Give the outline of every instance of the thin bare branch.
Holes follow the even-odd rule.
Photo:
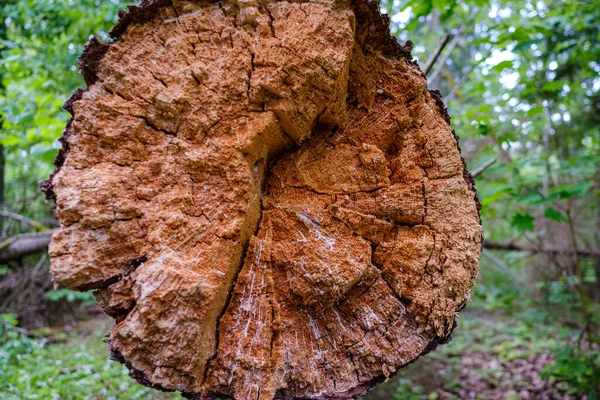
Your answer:
[[[512,243],[501,243],[486,241],[483,242],[483,247],[487,249],[491,249],[511,251],[520,251],[534,253],[544,253],[556,255],[564,255],[573,254],[573,249],[552,247],[538,248],[540,249],[531,246],[514,244]],[[600,250],[588,249],[584,248],[580,248],[576,251],[579,256],[600,257]]]
[[[516,282],[523,285],[523,279],[513,271],[503,262],[492,253],[484,247],[483,251],[483,255],[493,262],[497,266],[498,266],[501,271],[512,278]]]
[[[474,8],[469,16],[467,21],[460,27],[452,39],[445,53],[436,67],[432,74],[428,79],[432,83],[437,79],[443,68],[450,56],[451,56],[452,52],[459,42],[468,25],[470,24],[479,11],[479,8]]]
[[[429,59],[425,68],[424,73],[427,75],[430,71],[433,66],[448,43],[451,37],[451,35],[450,34],[446,34],[444,38],[440,43],[436,49],[433,54]]]
[[[496,157],[494,157],[473,171],[472,175],[473,177],[477,177],[479,175],[497,161]]]
[[[39,231],[44,231],[48,229],[42,224],[36,221],[26,217],[19,214],[14,213],[6,211],[0,211],[0,216],[3,217],[13,219],[30,226],[35,229]]]

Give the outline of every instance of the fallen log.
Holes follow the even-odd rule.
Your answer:
[[[498,250],[515,251],[535,253],[540,253],[556,255],[571,255],[576,253],[581,256],[596,257],[600,257],[600,251],[592,249],[584,248],[575,249],[555,247],[554,246],[548,247],[536,247],[529,245],[521,245],[510,242],[506,243],[500,243],[487,240],[483,242],[483,247],[489,249]]]
[[[16,235],[8,239],[0,244],[0,263],[6,263],[12,261],[19,260],[25,257],[39,252],[46,251],[54,231],[48,231],[46,232],[28,233]]]
[[[65,107],[74,115],[65,132],[55,174],[41,186],[56,202],[61,228],[50,245],[54,280],[76,290],[93,290],[103,309],[117,320],[107,342],[114,357],[127,365],[137,381],[156,388],[181,391],[190,399],[224,395],[237,399],[276,398],[348,399],[356,397],[449,338],[457,313],[469,298],[480,256],[482,236],[474,181],[466,170],[440,94],[427,90],[426,78],[410,54],[410,45],[400,45],[390,36],[388,18],[381,15],[376,1],[256,1],[208,2],[156,0],[129,7],[111,33],[116,40],[106,44],[92,38],[79,62],[88,88],[76,91]]]

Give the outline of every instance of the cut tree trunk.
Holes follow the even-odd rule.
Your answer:
[[[239,399],[305,398],[348,399],[359,395],[447,339],[455,325],[455,316],[468,299],[480,256],[482,237],[477,198],[439,94],[428,91],[424,75],[410,56],[410,45],[401,46],[389,34],[388,19],[379,14],[378,3],[370,0],[293,2],[275,1],[202,2],[161,0],[130,7],[111,33],[116,40],[106,44],[92,38],[79,62],[89,88],[77,91],[65,106],[74,115],[63,137],[64,148],[57,158],[58,169],[42,187],[56,202],[61,228],[51,242],[52,274],[57,282],[78,290],[93,290],[101,306],[117,321],[107,341],[114,357],[126,364],[137,381],[157,388],[180,391],[192,399],[223,395]]]

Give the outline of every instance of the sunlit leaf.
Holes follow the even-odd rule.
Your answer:
[[[563,88],[564,84],[564,82],[560,81],[549,81],[551,82],[547,82],[542,86],[542,90],[553,92]]]

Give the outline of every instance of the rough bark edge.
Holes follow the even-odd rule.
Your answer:
[[[130,260],[123,265],[123,272],[117,275],[97,281],[91,282],[87,284],[72,288],[74,290],[83,292],[85,291],[101,289],[107,288],[112,285],[122,280],[130,275],[140,266],[147,261],[147,257],[143,256],[136,259]]]
[[[72,127],[74,111],[73,110],[73,103],[81,98],[88,89],[77,88],[63,105],[63,109],[70,113],[72,116],[69,120],[65,129],[62,134],[58,139],[62,146],[58,151],[55,157],[54,164],[56,168],[51,174],[49,178],[40,182],[40,189],[46,196],[46,200],[56,200],[55,194],[54,194],[52,181],[54,177],[59,171],[65,163],[67,155],[70,150],[68,142],[68,138],[72,133]]]
[[[432,339],[421,354],[414,359],[397,367],[395,371],[387,376],[383,374],[379,375],[368,381],[362,383],[348,391],[331,396],[303,398],[297,398],[286,396],[282,396],[279,390],[274,399],[285,400],[346,400],[349,398],[356,398],[364,395],[376,386],[381,383],[396,376],[402,368],[414,363],[422,357],[427,355],[437,349],[439,345],[446,344],[453,340],[452,333],[458,324],[455,320],[449,334],[445,337],[436,337]],[[212,393],[204,394],[205,397],[200,393],[182,392],[182,396],[191,400],[199,400],[207,397],[213,399],[218,397],[223,398],[234,399],[230,396],[225,396],[220,393]],[[462,310],[467,303],[462,303],[457,310]],[[130,371],[130,375],[139,382],[143,384],[143,380],[138,380]],[[135,374],[141,373],[142,377],[146,377],[143,372],[135,370]],[[158,388],[153,383],[151,387]],[[120,353],[114,352],[118,355]],[[167,391],[163,389],[158,390]]]
[[[112,41],[103,42],[94,36],[87,42],[78,61],[79,69],[88,88],[97,81],[97,68],[112,44],[122,36],[130,25],[142,23],[150,20],[161,7],[171,6],[174,0],[141,0],[140,4],[128,6],[127,10],[121,9],[118,14],[119,20],[109,32]],[[390,33],[390,19],[387,15],[381,14],[379,7],[379,0],[352,0],[351,4],[359,24],[370,28],[366,35],[370,38],[371,46],[376,43],[383,53],[400,59],[404,59],[411,64],[425,76],[411,54],[413,43],[408,40],[404,46],[394,37]],[[40,189],[46,196],[46,200],[56,200],[53,188],[52,180],[62,167],[69,152],[68,137],[72,134],[71,130],[72,118],[68,122],[65,130],[59,140],[63,147],[58,150],[54,163],[56,168],[49,178],[40,182]],[[62,107],[73,115],[72,105],[89,89],[77,88]],[[218,0],[209,0],[208,3],[216,3]]]
[[[152,382],[147,376],[144,372],[138,369],[134,368],[132,364],[128,361],[125,358],[121,353],[112,346],[112,343],[107,336],[104,341],[106,343],[110,353],[110,359],[118,362],[124,365],[128,368],[130,377],[132,377],[134,380],[143,385],[163,392],[174,392],[174,390],[170,390],[163,387]]]
[[[351,4],[359,24],[370,28],[366,35],[370,40],[369,46],[376,44],[383,54],[406,60],[425,77],[417,61],[413,59],[411,54],[413,43],[408,40],[404,46],[390,32],[390,19],[388,15],[382,14],[379,8],[379,0],[353,0]],[[172,5],[173,0],[141,0],[139,5],[128,6],[127,11],[119,10],[119,20],[109,32],[111,38],[118,40],[131,24],[137,24],[150,20],[159,8]],[[400,366],[387,377],[383,374],[363,383],[349,391],[326,399],[334,400],[362,396],[380,383],[396,375],[399,370],[415,362],[420,358],[436,350],[438,346],[450,342],[457,323],[455,318],[454,323],[447,336],[433,338],[421,354],[409,362]],[[114,42],[102,42],[94,35],[86,45],[78,61],[80,70],[88,87],[97,81],[97,67]],[[67,127],[59,139],[63,147],[59,149],[54,163],[56,168],[49,178],[40,183],[40,187],[48,199],[56,200],[53,190],[52,180],[64,164],[69,151],[68,138],[72,133],[72,118],[67,122]],[[111,358],[125,365],[130,370],[129,375],[142,385],[166,392],[172,391],[150,381],[144,372],[133,367],[118,350],[114,349],[110,341],[106,339]],[[482,207],[475,186],[475,180],[467,168],[465,160],[461,155],[463,166],[463,177],[475,199],[478,216],[481,224],[480,211]],[[450,125],[450,117],[439,90],[429,90],[444,120]],[[77,88],[62,107],[73,115],[72,104],[81,98],[87,89]],[[201,398],[199,393],[182,392],[182,396],[191,399]],[[462,151],[459,142],[460,138],[451,127],[460,155]],[[457,312],[465,308],[466,302],[457,307]],[[213,392],[209,397],[223,396]]]
[[[73,106],[74,102],[78,101],[88,89],[77,88],[71,95],[63,105],[63,109],[70,113],[72,117],[68,120],[66,128],[62,134],[58,139],[62,146],[58,151],[54,161],[56,169],[52,173],[49,178],[40,182],[40,189],[46,196],[46,200],[56,200],[53,188],[52,181],[54,177],[60,170],[64,164],[70,150],[68,142],[68,138],[72,133],[72,126],[74,113]],[[78,59],[79,70],[82,74],[87,87],[93,85],[97,80],[97,69],[99,64],[113,43],[100,41],[95,35],[85,45],[81,55]]]
[[[390,34],[390,18],[387,14],[382,14],[379,8],[380,0],[352,0],[351,5],[354,10],[358,25],[366,26],[370,29],[366,36],[369,38],[369,46],[374,47],[373,44],[377,44],[377,48],[384,53],[383,54],[392,56],[398,59],[405,59],[408,63],[412,64],[420,70],[417,61],[413,59],[412,54],[413,42],[407,41],[403,46],[395,37]]]
[[[83,76],[85,82],[88,87],[95,83],[97,80],[97,70],[100,63],[111,46],[111,42],[103,42],[95,36],[93,36],[84,47],[81,55],[78,59],[79,69]]]
[[[127,11],[122,9],[118,13],[119,19],[115,26],[110,30],[109,34],[113,41],[103,42],[94,35],[85,45],[81,55],[78,58],[78,66],[86,84],[87,88],[77,88],[63,105],[63,109],[67,111],[73,116],[73,103],[81,98],[91,85],[97,81],[97,69],[100,63],[114,42],[119,39],[131,24],[144,22],[152,18],[157,9],[164,6],[168,6],[172,4],[172,0],[141,0],[140,4],[128,6]],[[54,161],[55,169],[48,179],[41,181],[39,185],[41,190],[46,196],[47,200],[56,200],[52,182],[53,178],[60,170],[64,164],[67,156],[70,150],[68,143],[68,139],[72,132],[72,127],[73,117],[67,123],[67,127],[58,139],[62,146],[58,151]]]
[[[451,126],[451,118],[448,112],[447,107],[443,101],[442,96],[439,90],[428,90],[435,101],[435,102],[442,116],[447,123],[451,127],[453,135],[457,143],[457,147],[461,155],[461,159],[463,166],[463,177],[473,195],[475,200],[480,224],[481,224],[481,218],[480,211],[482,208],[475,185],[476,183],[475,179],[472,175],[468,170],[464,159],[462,156],[462,151],[460,145],[460,137],[456,134],[455,130]],[[483,249],[483,243],[482,246]]]
[[[67,123],[66,128],[58,139],[58,141],[62,144],[62,148],[59,149],[54,160],[54,164],[56,168],[51,174],[49,178],[40,182],[40,188],[42,192],[46,195],[46,200],[57,200],[53,189],[53,185],[52,181],[54,177],[60,170],[64,164],[68,153],[70,151],[68,143],[68,139],[72,132],[72,127],[73,117]]]
[[[127,29],[129,25],[143,22],[149,20],[155,14],[156,10],[164,6],[169,6],[173,4],[172,0],[142,0],[139,5],[129,5],[127,11],[123,10],[120,10],[118,15],[119,19],[115,26],[109,31],[109,35],[114,39],[118,39]]]

